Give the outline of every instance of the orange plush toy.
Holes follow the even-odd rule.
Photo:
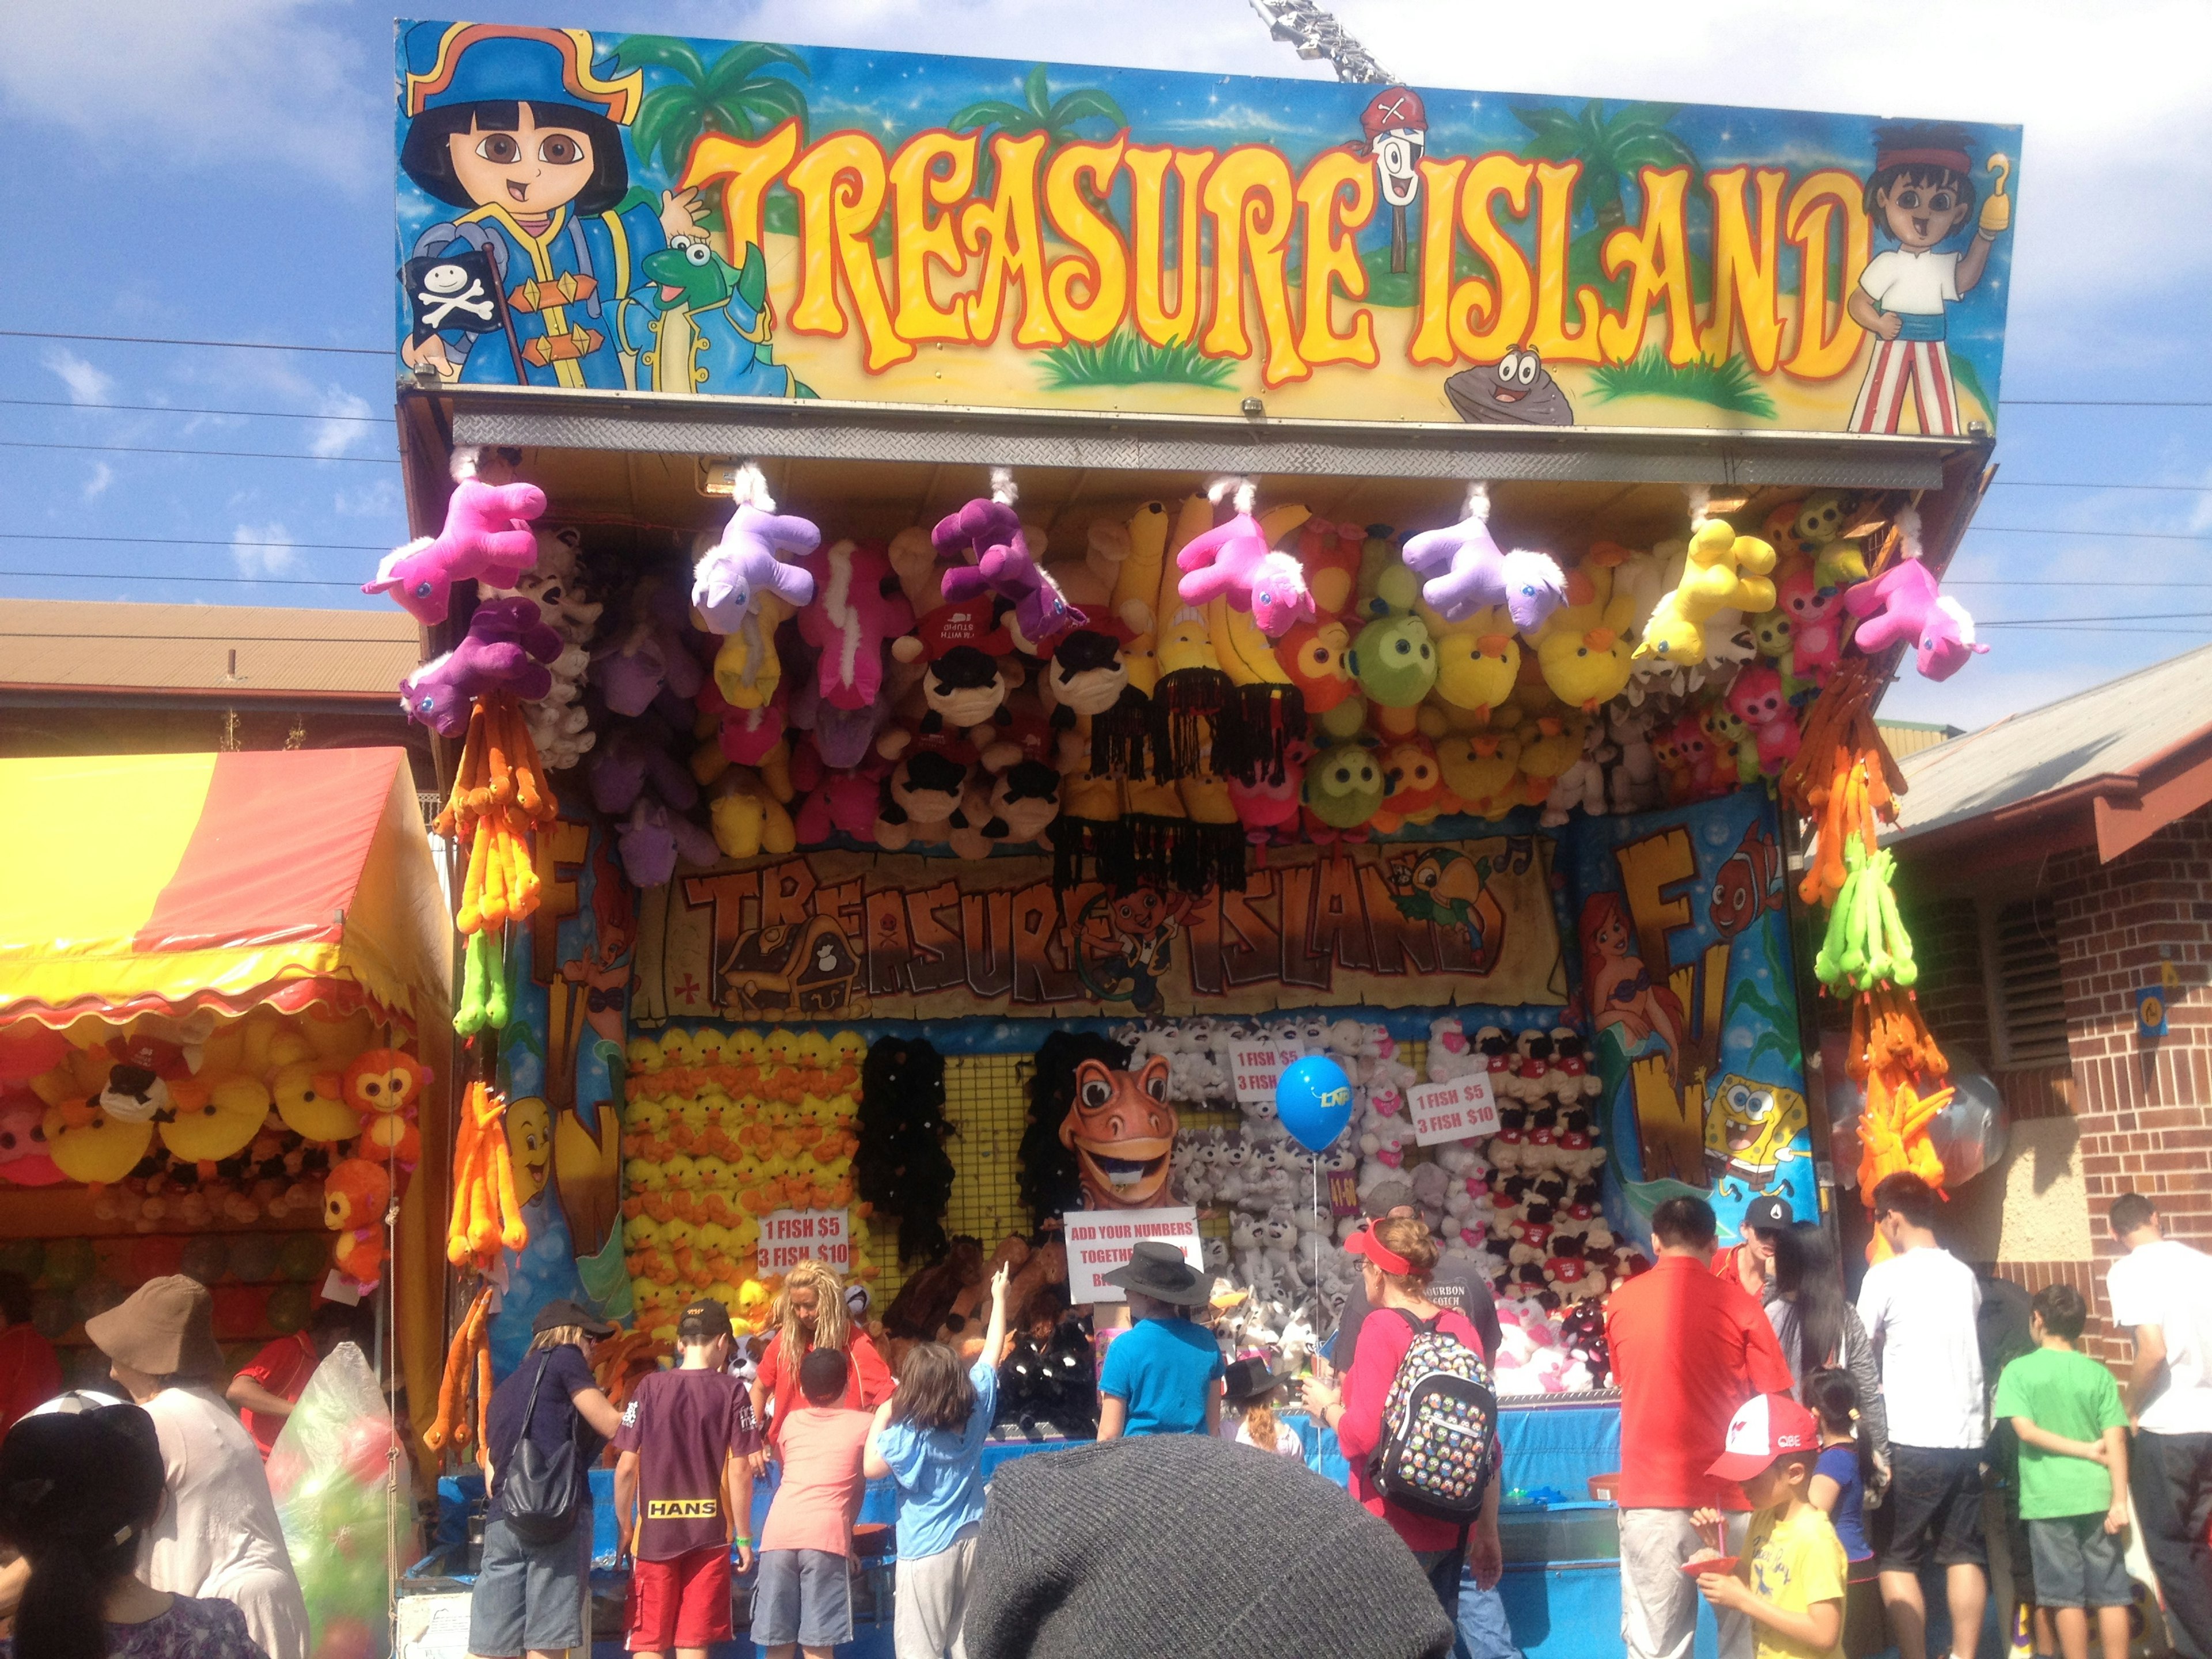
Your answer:
[[[376,1164],[360,1158],[349,1158],[337,1164],[325,1180],[325,1226],[340,1234],[333,1260],[338,1269],[367,1287],[378,1284],[385,1258],[385,1213],[391,1197],[391,1182],[386,1171]]]
[[[398,1049],[382,1048],[366,1051],[354,1060],[343,1074],[343,1098],[349,1109],[362,1115],[361,1133],[356,1149],[358,1157],[410,1170],[420,1159],[420,1138],[415,1120],[416,1105],[431,1081],[432,1072],[412,1056]]]

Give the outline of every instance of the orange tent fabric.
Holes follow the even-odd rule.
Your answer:
[[[28,1017],[57,1027],[89,1012],[112,1018],[207,1007],[234,1013],[261,1003],[288,1011],[319,1002],[344,1012],[364,1004],[403,1026],[443,1018],[449,1002],[450,922],[404,750],[360,749],[0,760],[0,1024]]]

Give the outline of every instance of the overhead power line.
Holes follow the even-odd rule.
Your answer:
[[[245,576],[213,576],[148,571],[125,572],[27,570],[0,569],[0,577],[77,580],[147,580],[202,584],[346,588],[359,591],[360,584],[340,580]]]
[[[367,423],[386,423],[392,417],[383,415],[326,414],[300,410],[236,410],[179,406],[11,398],[0,398],[0,405],[255,418],[276,418]]]
[[[44,339],[71,342],[286,351],[392,358],[397,354],[391,349],[258,341],[248,341],[0,329],[0,337]]]
[[[40,639],[163,641],[171,643],[201,643],[226,646],[241,643],[328,644],[388,647],[409,643],[402,637],[351,636],[252,635],[226,633],[165,635],[105,632],[44,632],[33,631],[0,631],[0,638]]]
[[[387,544],[338,544],[264,540],[89,535],[0,531],[0,540],[239,548],[276,548],[306,550],[385,552],[391,550]]]
[[[62,443],[0,439],[0,447],[40,450],[99,453],[117,453],[363,464],[399,465],[396,456],[320,456],[304,453],[247,452],[133,445]]]

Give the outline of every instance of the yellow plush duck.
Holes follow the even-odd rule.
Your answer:
[[[1683,572],[1675,588],[1661,599],[1633,655],[1636,659],[1654,658],[1686,667],[1703,665],[1708,653],[1703,623],[1723,609],[1755,614],[1772,609],[1776,594],[1769,575],[1777,559],[1774,547],[1756,537],[1741,536],[1723,519],[1701,523],[1688,542]]]

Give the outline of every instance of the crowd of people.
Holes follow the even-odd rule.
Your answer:
[[[1347,1487],[1307,1468],[1308,1441],[1284,1415],[1290,1382],[1262,1355],[1225,1359],[1200,1317],[1209,1285],[1174,1247],[1146,1242],[1109,1277],[1127,1296],[1129,1321],[1104,1347],[1098,1443],[983,1468],[1007,1323],[1007,1271],[989,1284],[990,1320],[979,1346],[915,1345],[893,1377],[827,1267],[795,1271],[748,1387],[727,1309],[705,1299],[682,1311],[674,1366],[644,1376],[618,1412],[592,1376],[592,1346],[616,1328],[572,1301],[540,1309],[527,1355],[489,1400],[483,1455],[489,1503],[469,1631],[476,1659],[541,1659],[590,1644],[591,1468],[611,1447],[618,1549],[630,1566],[627,1646],[634,1654],[694,1659],[732,1638],[733,1573],[754,1574],[750,1637],[775,1659],[822,1659],[854,1634],[852,1558],[867,1482],[896,1486],[895,1648],[901,1659],[1244,1650],[1510,1659],[1498,1514],[1505,1480],[1486,1370],[1498,1324],[1484,1281],[1441,1250],[1404,1192],[1381,1186],[1348,1243],[1360,1279],[1328,1364],[1303,1382],[1301,1405],[1344,1454]],[[1723,1659],[1931,1659],[1923,1575],[1935,1570],[1949,1636],[1933,1659],[1975,1659],[1990,1590],[1984,1488],[2002,1494],[2011,1583],[2031,1650],[2066,1659],[2126,1659],[2134,1596],[2122,1540],[2138,1524],[2180,1659],[2212,1659],[2212,1259],[2165,1236],[2150,1201],[2130,1194],[2112,1206],[2111,1313],[2133,1345],[2123,1379],[2081,1351],[2090,1310],[2080,1289],[2054,1282],[2029,1297],[2021,1339],[1990,1354],[1989,1285],[1937,1241],[1937,1195],[1905,1174],[1871,1194],[1884,1253],[1849,1302],[1823,1230],[1763,1197],[1727,1251],[1703,1200],[1669,1198],[1651,1216],[1656,1265],[1612,1293],[1607,1326],[1622,1402],[1618,1501],[1624,1644],[1631,1659],[1688,1659],[1700,1600],[1711,1608]],[[0,1344],[0,1391],[19,1414],[0,1448],[0,1607],[25,1659],[307,1659],[309,1626],[262,1462],[316,1366],[352,1329],[346,1310],[329,1312],[222,1384],[208,1291],[171,1276],[87,1322],[118,1392],[61,1394],[27,1343]],[[759,1539],[750,1535],[757,1480],[774,1474]],[[0,1281],[0,1334],[25,1328]]]

